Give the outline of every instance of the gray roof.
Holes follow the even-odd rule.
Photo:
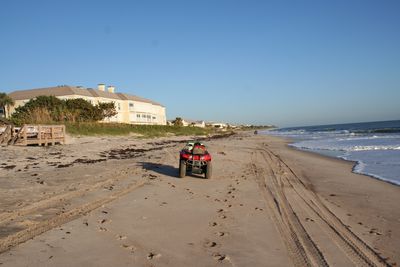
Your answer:
[[[25,100],[34,98],[40,96],[44,95],[49,96],[60,96],[77,95],[91,97],[100,97],[113,99],[120,100],[129,100],[142,102],[149,103],[156,105],[163,106],[158,103],[151,100],[132,95],[121,93],[113,93],[106,91],[101,91],[96,89],[71,86],[65,85],[60,86],[25,90],[20,90],[12,92],[8,95],[14,100]]]
[[[87,96],[92,96],[92,95],[88,90],[76,87],[68,86],[56,86],[58,87],[41,88],[37,89],[23,90],[15,91],[9,94],[10,97],[15,100],[23,100],[30,99],[43,95],[51,96],[49,95],[56,96],[78,95]]]
[[[162,106],[162,105],[158,103],[148,99],[140,97],[134,95],[130,95],[122,93],[117,93],[121,99],[125,100],[129,100],[141,102],[150,103],[150,104]]]
[[[119,94],[109,92],[107,91],[101,91],[96,89],[88,88],[87,91],[88,91],[93,95],[91,96],[98,97],[108,98],[120,100],[122,99],[117,95]]]

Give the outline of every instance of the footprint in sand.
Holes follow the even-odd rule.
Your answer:
[[[158,177],[158,176],[153,174],[149,174],[149,179],[153,180],[154,179]]]
[[[379,232],[378,231],[376,228],[372,228],[369,232],[370,234],[379,235],[377,236],[383,235]]]
[[[222,237],[227,235],[229,233],[225,232],[220,231],[220,232],[215,233],[217,236]]]
[[[122,244],[121,247],[125,249],[130,251],[130,252],[134,253],[134,252],[136,249],[134,246],[126,244]]]
[[[228,218],[227,217],[226,215],[222,214],[221,215],[220,213],[219,218],[224,219]]]
[[[127,237],[122,235],[116,235],[116,239],[119,240],[123,240],[127,239]]]
[[[209,226],[214,227],[218,225],[217,222],[211,222],[210,221]]]
[[[148,253],[147,258],[148,260],[152,260],[152,259],[161,257],[161,254],[157,254],[153,252],[149,252],[151,253]]]
[[[226,255],[219,253],[213,253],[213,255],[212,255],[214,259],[221,262],[225,260],[227,258]]]
[[[194,191],[193,193],[189,188],[184,189],[190,194],[194,195]]]
[[[212,248],[217,246],[217,243],[213,241],[206,241],[204,244],[205,248],[206,247]]]
[[[168,181],[168,185],[169,185],[173,188],[177,187],[173,184],[169,182]]]
[[[109,223],[112,221],[107,219],[103,219],[98,221],[100,224]]]

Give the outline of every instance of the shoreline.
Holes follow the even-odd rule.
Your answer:
[[[367,257],[370,263],[381,261],[394,266],[400,259],[400,211],[396,208],[400,200],[400,191],[398,187],[367,176],[350,172],[353,165],[349,161],[291,148],[284,138],[246,132],[223,138],[212,139],[206,142],[213,157],[213,177],[209,181],[193,174],[181,179],[177,178],[178,153],[186,137],[160,138],[145,140],[103,137],[74,139],[70,145],[45,148],[11,148],[6,150],[4,162],[19,161],[13,169],[0,169],[0,226],[4,229],[0,234],[0,241],[9,240],[13,246],[0,255],[0,262],[7,266],[77,266],[81,265],[102,266],[130,266],[134,263],[140,266],[265,266],[266,261],[272,266],[289,266],[310,261],[337,266],[350,266],[365,259],[345,252],[347,248]],[[21,230],[32,234],[18,246],[17,238],[23,237]],[[296,254],[292,248],[305,249],[306,254]],[[302,241],[297,243],[287,231],[291,231]],[[35,153],[35,157],[26,157],[30,153]],[[97,255],[107,255],[106,259]]]
[[[303,152],[308,153],[314,154],[333,159],[337,159],[342,161],[349,162],[353,164],[351,172],[355,174],[363,175],[383,182],[388,183],[395,186],[399,186],[400,188],[400,182],[396,182],[386,178],[382,177],[381,176],[367,173],[359,172],[355,171],[355,169],[360,162],[359,161],[344,159],[346,158],[340,157],[332,156],[317,152],[316,150],[308,149],[303,149],[293,146],[296,142],[293,138],[277,136],[265,134],[265,135],[270,136],[281,138],[287,142],[287,146],[292,149],[295,150]]]
[[[353,172],[354,162],[309,151],[300,150],[288,145],[291,139],[273,136],[269,136],[271,139],[280,140],[285,144],[285,149],[280,151],[280,156],[284,152],[288,154],[287,159],[291,161],[295,159],[306,167],[300,167],[302,172],[309,181],[312,188],[325,202],[334,213],[347,225],[360,236],[366,237],[370,232],[378,238],[367,238],[368,242],[374,247],[383,246],[385,251],[392,250],[393,251],[385,256],[396,258],[395,262],[399,262],[400,258],[399,251],[394,250],[390,247],[400,247],[400,231],[394,229],[400,228],[400,212],[398,212],[396,203],[400,203],[400,187],[394,184],[363,174]],[[369,224],[371,225],[370,230],[366,232],[361,228]],[[390,237],[390,241],[382,237]],[[291,151],[294,153],[285,152],[285,150]],[[299,160],[303,157],[308,160]],[[380,232],[374,233],[378,228]],[[318,166],[318,169],[312,169]]]

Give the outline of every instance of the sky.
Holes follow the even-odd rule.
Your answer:
[[[400,0],[346,0],[324,1],[315,0],[271,1],[242,0],[126,1],[25,0],[0,0],[0,92],[65,85],[96,88],[98,83],[115,86],[117,91],[136,95],[154,100],[166,106],[168,118],[182,117],[190,119],[236,123],[273,124],[281,127],[400,119]]]

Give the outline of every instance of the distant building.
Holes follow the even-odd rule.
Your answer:
[[[115,86],[108,86],[107,90],[105,84],[99,84],[97,89],[63,85],[54,87],[14,91],[8,95],[15,101],[15,105],[11,107],[8,116],[14,112],[16,108],[25,104],[30,100],[42,95],[47,96],[54,96],[60,99],[74,99],[81,98],[86,100],[93,104],[114,102],[117,113],[118,114],[110,118],[106,118],[104,122],[115,122],[133,124],[166,125],[166,108],[157,102],[136,96],[122,93],[115,93]]]
[[[186,126],[188,126],[204,128],[206,127],[206,125],[205,121],[201,120],[196,120],[198,121],[187,119],[182,118],[182,126],[188,127]],[[168,123],[166,124],[170,125],[174,125],[175,120],[170,120],[166,122]]]
[[[219,122],[218,123],[212,122],[213,123],[209,123],[209,126],[220,129],[224,129],[228,127],[229,126],[225,123]]]
[[[199,120],[182,119],[183,126],[190,126],[204,128],[206,126],[205,121]]]

